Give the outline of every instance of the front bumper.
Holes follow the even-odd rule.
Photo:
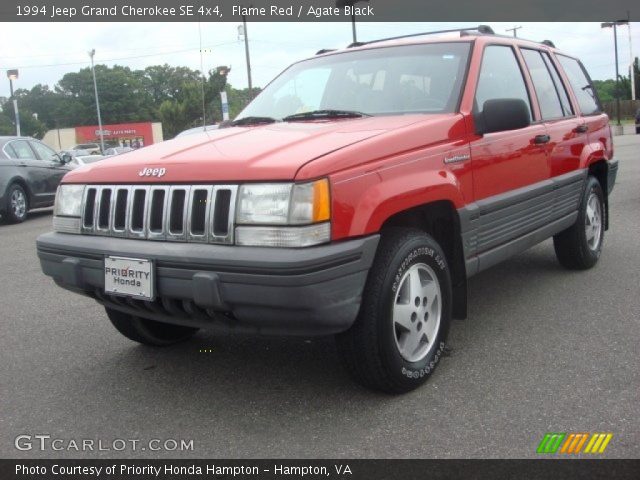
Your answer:
[[[164,322],[206,328],[217,328],[242,332],[288,335],[308,335],[336,333],[348,329],[356,318],[368,271],[372,264],[379,239],[378,235],[315,247],[296,249],[285,249],[161,242],[51,232],[37,238],[37,250],[43,272],[63,288],[93,297],[105,306],[141,317]],[[104,295],[104,257],[110,255],[154,260],[156,275],[156,300],[152,302]]]

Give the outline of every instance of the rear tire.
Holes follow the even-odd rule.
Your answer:
[[[4,208],[7,223],[20,223],[26,220],[29,207],[28,197],[25,191],[21,185],[14,183],[9,188],[7,191],[6,200],[6,204]]]
[[[450,273],[443,251],[434,239],[419,229],[393,228],[384,233],[364,290],[360,312],[353,326],[347,331],[336,336],[337,346],[346,368],[356,381],[369,388],[390,393],[402,393],[410,391],[422,385],[433,371],[442,355],[450,323],[452,300]]]
[[[159,322],[141,318],[108,308],[104,308],[111,322],[120,333],[131,340],[150,346],[168,346],[186,340],[195,334],[199,330],[195,328]]]
[[[605,213],[604,195],[600,184],[593,176],[589,176],[580,206],[578,218],[573,226],[554,236],[554,247],[558,261],[566,268],[576,270],[584,270],[593,267],[597,262],[601,253],[604,239]]]

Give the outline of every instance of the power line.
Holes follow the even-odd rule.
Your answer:
[[[101,63],[119,61],[167,55],[190,52],[200,50],[197,48],[188,48],[179,50],[160,52],[141,55],[112,58],[102,60]],[[54,67],[61,66],[87,65],[89,62],[85,61],[80,62],[72,62],[31,65],[27,65],[7,67],[0,67],[0,69],[15,68],[21,69]],[[221,43],[210,45],[203,48],[210,48],[238,43],[235,41]]]

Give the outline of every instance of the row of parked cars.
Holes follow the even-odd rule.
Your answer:
[[[112,147],[104,150],[104,154],[100,154],[100,147],[96,144],[80,144],[71,149],[58,152],[36,139],[25,137],[6,136],[0,138],[0,215],[5,222],[16,223],[24,221],[30,209],[49,207],[53,205],[57,188],[64,175],[71,170],[80,166],[130,151],[129,147]]]
[[[111,145],[103,151],[98,143],[80,143],[69,149],[62,150],[57,152],[43,143],[33,138],[5,136],[0,138],[0,222],[19,223],[26,219],[28,211],[37,208],[49,207],[53,205],[57,188],[64,175],[75,168],[134,150],[135,148]],[[196,127],[181,132],[177,136],[185,136],[216,129],[219,125],[208,125],[204,127]]]

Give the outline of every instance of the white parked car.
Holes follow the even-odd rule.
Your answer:
[[[218,129],[219,125],[213,124],[215,125],[200,126],[188,129],[181,132],[177,134],[175,138],[200,133],[204,131],[209,131]]]
[[[105,159],[106,157],[102,155],[85,155],[81,156],[74,156],[70,162],[68,163],[71,167],[75,168],[101,160]]]

